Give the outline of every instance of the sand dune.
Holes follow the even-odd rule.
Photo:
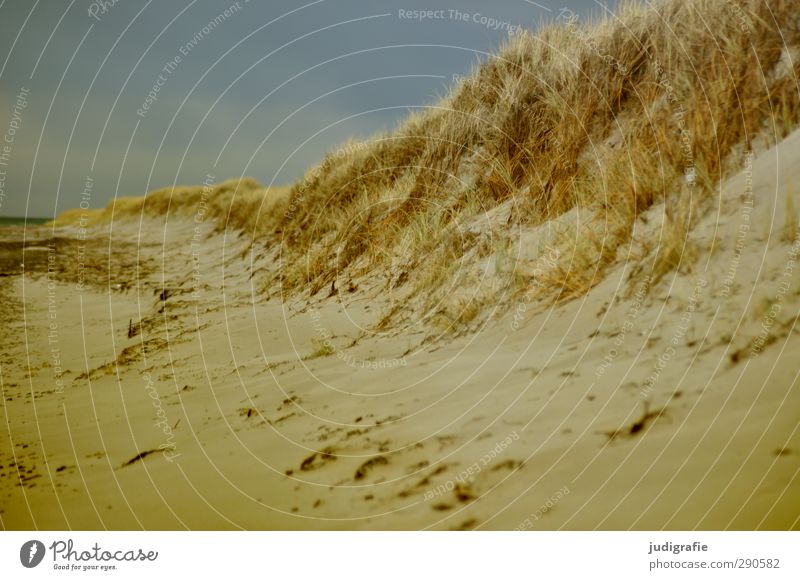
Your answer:
[[[524,301],[478,319],[479,326],[454,336],[440,331],[434,320],[409,320],[400,329],[378,325],[393,304],[382,283],[369,275],[343,280],[309,298],[306,292],[282,301],[275,289],[267,299],[259,284],[280,266],[275,254],[255,251],[247,234],[196,224],[192,217],[129,219],[96,226],[84,241],[71,228],[27,230],[27,251],[6,240],[4,259],[26,263],[3,278],[2,389],[6,436],[0,448],[0,520],[5,529],[238,529],[797,529],[800,525],[800,457],[797,318],[800,313],[797,216],[788,213],[800,175],[800,131],[777,146],[745,160],[688,236],[694,263],[656,280],[635,271],[648,257],[617,259],[606,277],[581,297],[555,303]],[[637,232],[659,227],[666,208],[657,203],[636,223]]]

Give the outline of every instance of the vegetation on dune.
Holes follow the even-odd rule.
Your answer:
[[[441,304],[453,290],[453,278],[466,282],[482,258],[489,256],[497,263],[502,253],[523,256],[526,230],[555,223],[545,245],[560,256],[536,276],[519,261],[495,273],[507,275],[505,290],[568,298],[581,295],[601,280],[607,268],[635,246],[647,262],[645,274],[657,279],[673,269],[689,266],[693,253],[688,235],[700,211],[713,202],[722,179],[739,170],[746,151],[782,140],[797,124],[800,107],[800,28],[796,3],[786,0],[680,0],[649,7],[625,4],[612,17],[584,24],[566,10],[536,34],[514,35],[495,57],[477,67],[441,103],[414,114],[396,130],[359,146],[352,144],[333,155],[338,161],[311,170],[290,192],[290,212],[272,216],[281,235],[283,264],[279,278],[286,292],[301,289],[315,293],[337,278],[373,272],[384,276],[387,287],[409,283],[408,297],[425,293],[424,305],[449,319],[475,318],[475,301],[495,300],[497,288],[452,298],[453,313]],[[636,221],[655,204],[663,204],[662,222],[655,239],[635,240]],[[469,227],[501,207],[504,219],[484,227]]]
[[[481,304],[496,303],[504,295],[570,298],[586,293],[621,256],[636,255],[643,260],[639,270],[656,279],[673,270],[687,267],[693,254],[688,237],[700,211],[713,204],[722,179],[740,170],[745,153],[781,140],[797,126],[800,109],[800,24],[796,0],[670,0],[648,7],[624,3],[611,17],[584,23],[566,9],[535,34],[514,34],[493,58],[480,64],[439,103],[414,113],[395,130],[363,143],[348,143],[311,170],[286,193],[272,197],[252,181],[239,186],[245,194],[220,191],[217,215],[253,234],[255,242],[280,247],[280,271],[268,283],[280,283],[283,294],[316,293],[343,277],[378,276],[391,292],[454,328],[478,318]],[[662,207],[661,224],[647,240],[636,237],[637,224],[653,206]],[[156,191],[146,202],[118,208],[125,212],[160,212],[169,196]],[[392,306],[388,318],[403,310]]]
[[[288,192],[286,188],[267,188],[252,178],[246,177],[241,179],[232,179],[216,184],[210,182],[204,185],[171,187],[153,191],[144,196],[120,197],[113,199],[104,209],[72,209],[62,213],[51,224],[57,227],[81,225],[85,227],[107,224],[113,220],[146,218],[166,220],[178,217],[188,217],[199,222],[207,221],[221,228],[242,229],[255,228],[259,223],[258,215],[273,215],[275,206],[285,201]]]

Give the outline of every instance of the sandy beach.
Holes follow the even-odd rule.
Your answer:
[[[282,300],[280,289],[260,286],[282,267],[280,253],[263,251],[240,229],[219,229],[189,217],[119,219],[83,233],[73,227],[3,228],[2,234],[2,437],[0,441],[0,522],[4,529],[582,529],[800,529],[800,390],[798,384],[800,293],[800,239],[786,212],[800,182],[800,132],[742,162],[742,172],[729,179],[689,236],[697,254],[692,267],[654,280],[635,271],[643,260],[621,255],[601,282],[579,298],[549,303],[514,298],[461,333],[444,335],[432,319],[410,319],[385,329],[379,323],[402,295],[392,295],[372,277],[342,279],[311,296],[306,291]],[[642,236],[664,218],[664,204],[654,204],[635,226]]]

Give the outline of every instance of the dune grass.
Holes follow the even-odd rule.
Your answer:
[[[288,200],[288,188],[267,188],[250,177],[215,183],[209,183],[197,186],[177,186],[153,191],[144,196],[118,197],[111,201],[105,208],[84,210],[72,209],[62,213],[50,224],[57,227],[81,225],[85,227],[103,225],[118,219],[160,219],[189,218],[199,223],[208,222],[219,228],[250,230],[262,236],[267,222],[260,217],[280,212]]]
[[[513,237],[520,227],[534,227],[580,207],[591,210],[598,221],[559,239],[562,261],[539,281],[542,292],[560,298],[580,296],[598,282],[616,258],[618,247],[630,243],[634,222],[656,204],[663,204],[667,215],[657,240],[650,240],[655,253],[649,274],[658,278],[691,262],[691,212],[700,213],[728,174],[737,171],[740,152],[779,141],[797,126],[800,32],[793,2],[682,0],[646,7],[631,3],[620,6],[614,17],[584,23],[565,12],[536,34],[513,35],[495,57],[479,65],[438,104],[412,115],[394,131],[336,156],[337,162],[315,168],[289,192],[291,200],[303,200],[291,214],[273,217],[282,234],[283,264],[280,281],[286,291],[317,292],[337,276],[373,272],[391,277],[398,271],[407,272],[410,284],[427,291],[447,285],[460,267],[458,261],[477,241],[457,234],[472,217],[511,200],[511,212],[502,235]]]

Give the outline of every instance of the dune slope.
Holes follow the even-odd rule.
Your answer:
[[[566,11],[536,35],[517,35],[437,105],[415,113],[397,129],[366,142],[347,143],[288,189],[265,187],[247,178],[117,200],[103,211],[69,211],[48,227],[2,231],[3,328],[0,382],[6,436],[0,438],[0,522],[5,529],[239,529],[797,529],[800,525],[800,393],[797,389],[800,301],[797,185],[800,181],[799,28],[794,3],[688,1],[621,9],[619,18],[584,25]]]

